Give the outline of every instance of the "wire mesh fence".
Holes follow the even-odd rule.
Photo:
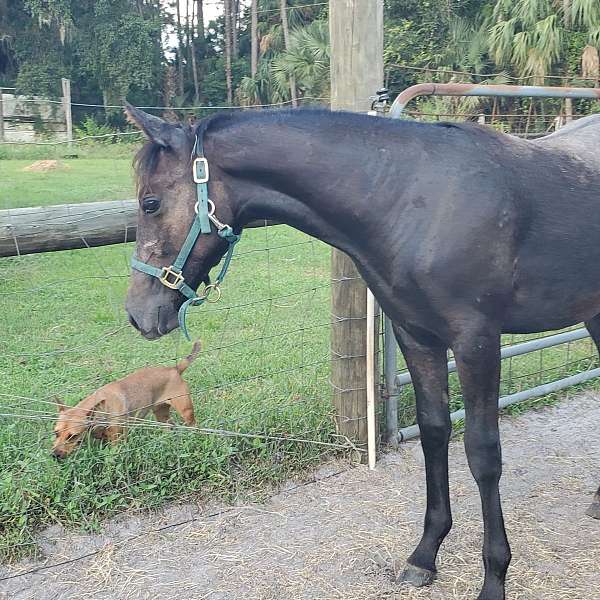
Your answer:
[[[0,258],[0,292],[2,339],[0,343],[0,462],[5,466],[0,481],[0,559],[35,553],[34,531],[43,526],[58,522],[95,527],[101,517],[129,508],[152,506],[189,493],[217,493],[226,499],[281,479],[320,461],[325,454],[353,450],[353,443],[336,433],[331,402],[329,333],[331,328],[329,250],[324,244],[284,225],[254,228],[245,232],[231,265],[232,276],[223,285],[222,302],[190,312],[189,323],[191,335],[202,340],[202,352],[184,376],[191,389],[197,425],[166,427],[151,416],[127,418],[128,435],[114,447],[87,436],[77,451],[61,464],[51,457],[52,430],[57,418],[56,399],[71,407],[103,385],[145,366],[174,365],[191,347],[178,333],[148,344],[128,323],[124,308],[133,243]],[[137,146],[129,145],[124,156],[67,160],[56,171],[25,171],[32,159],[5,160],[0,171],[0,210],[60,203],[107,199],[104,189],[120,189],[120,198],[132,198],[131,156]],[[49,227],[52,223],[40,217],[39,228]]]
[[[585,116],[598,107],[587,100],[537,99],[527,97],[505,99],[501,98],[427,97],[420,100],[405,109],[403,116],[407,118],[436,122],[445,121],[471,121],[524,138],[540,137],[558,130],[563,126]],[[561,331],[581,331],[580,335],[568,336],[576,338],[560,344],[513,356],[510,349],[523,342],[547,338],[551,333],[544,333],[525,335],[506,335],[502,337],[503,353],[510,355],[502,360],[500,396],[506,397],[578,374],[590,371],[598,366],[598,354],[593,341],[579,325]],[[405,428],[413,435],[416,420],[414,392],[405,363],[400,353],[388,351],[386,360],[397,361],[393,386],[388,383],[387,390],[396,388],[392,395],[398,394],[398,428]],[[461,410],[463,405],[457,373],[451,367],[449,376],[450,412]],[[549,401],[551,397],[543,396],[534,401],[542,404]],[[394,425],[387,428],[388,436],[397,429]],[[449,351],[447,360],[452,361],[453,356]]]

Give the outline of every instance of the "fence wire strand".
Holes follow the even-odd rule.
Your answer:
[[[192,330],[201,333],[204,349],[183,376],[190,385],[197,423],[196,427],[158,423],[152,415],[97,416],[126,427],[130,434],[113,449],[88,440],[62,466],[54,465],[64,479],[80,465],[79,476],[91,492],[95,484],[92,471],[103,472],[107,462],[119,465],[103,492],[129,502],[139,494],[145,481],[152,485],[173,459],[176,465],[169,476],[180,484],[173,489],[197,489],[201,483],[189,483],[200,466],[225,482],[235,470],[257,460],[276,461],[283,450],[290,468],[319,460],[328,453],[357,451],[351,441],[336,435],[330,401],[329,308],[328,251],[322,243],[282,226],[252,229],[246,233],[230,269],[236,274],[225,284],[223,304],[196,310],[189,319]],[[5,305],[4,337],[0,347],[0,421],[0,458],[18,489],[37,488],[39,478],[50,465],[51,431],[57,419],[55,396],[71,407],[103,385],[145,366],[172,366],[190,352],[178,333],[152,345],[142,340],[126,322],[124,306],[132,244],[120,244],[109,247],[90,247],[84,235],[81,250],[17,256],[0,260],[0,297]],[[78,216],[75,204],[58,219],[41,210],[36,225],[42,228],[94,219],[93,215]],[[19,548],[35,543],[24,534],[14,534],[0,550],[1,557],[18,555]],[[47,508],[36,501],[23,513],[33,524]],[[68,511],[62,504],[47,506],[69,522]]]

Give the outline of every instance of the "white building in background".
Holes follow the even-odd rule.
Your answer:
[[[2,105],[4,136],[5,141],[28,142],[46,139],[60,140],[67,139],[67,131],[64,107],[60,101],[51,102],[44,98],[33,96],[22,96],[4,92],[0,92],[2,96]]]

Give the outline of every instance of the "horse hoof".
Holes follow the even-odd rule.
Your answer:
[[[595,519],[599,519],[600,521],[600,498],[596,498],[586,512],[587,515]]]
[[[406,562],[406,565],[402,573],[397,580],[398,583],[406,583],[416,587],[424,587],[432,584],[436,577],[436,572],[421,568]]]

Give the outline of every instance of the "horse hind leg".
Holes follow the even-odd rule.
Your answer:
[[[600,315],[598,315],[589,321],[585,322],[585,325],[593,340],[600,355]],[[600,488],[599,488],[591,505],[586,512],[587,515],[593,518],[600,520]]]

